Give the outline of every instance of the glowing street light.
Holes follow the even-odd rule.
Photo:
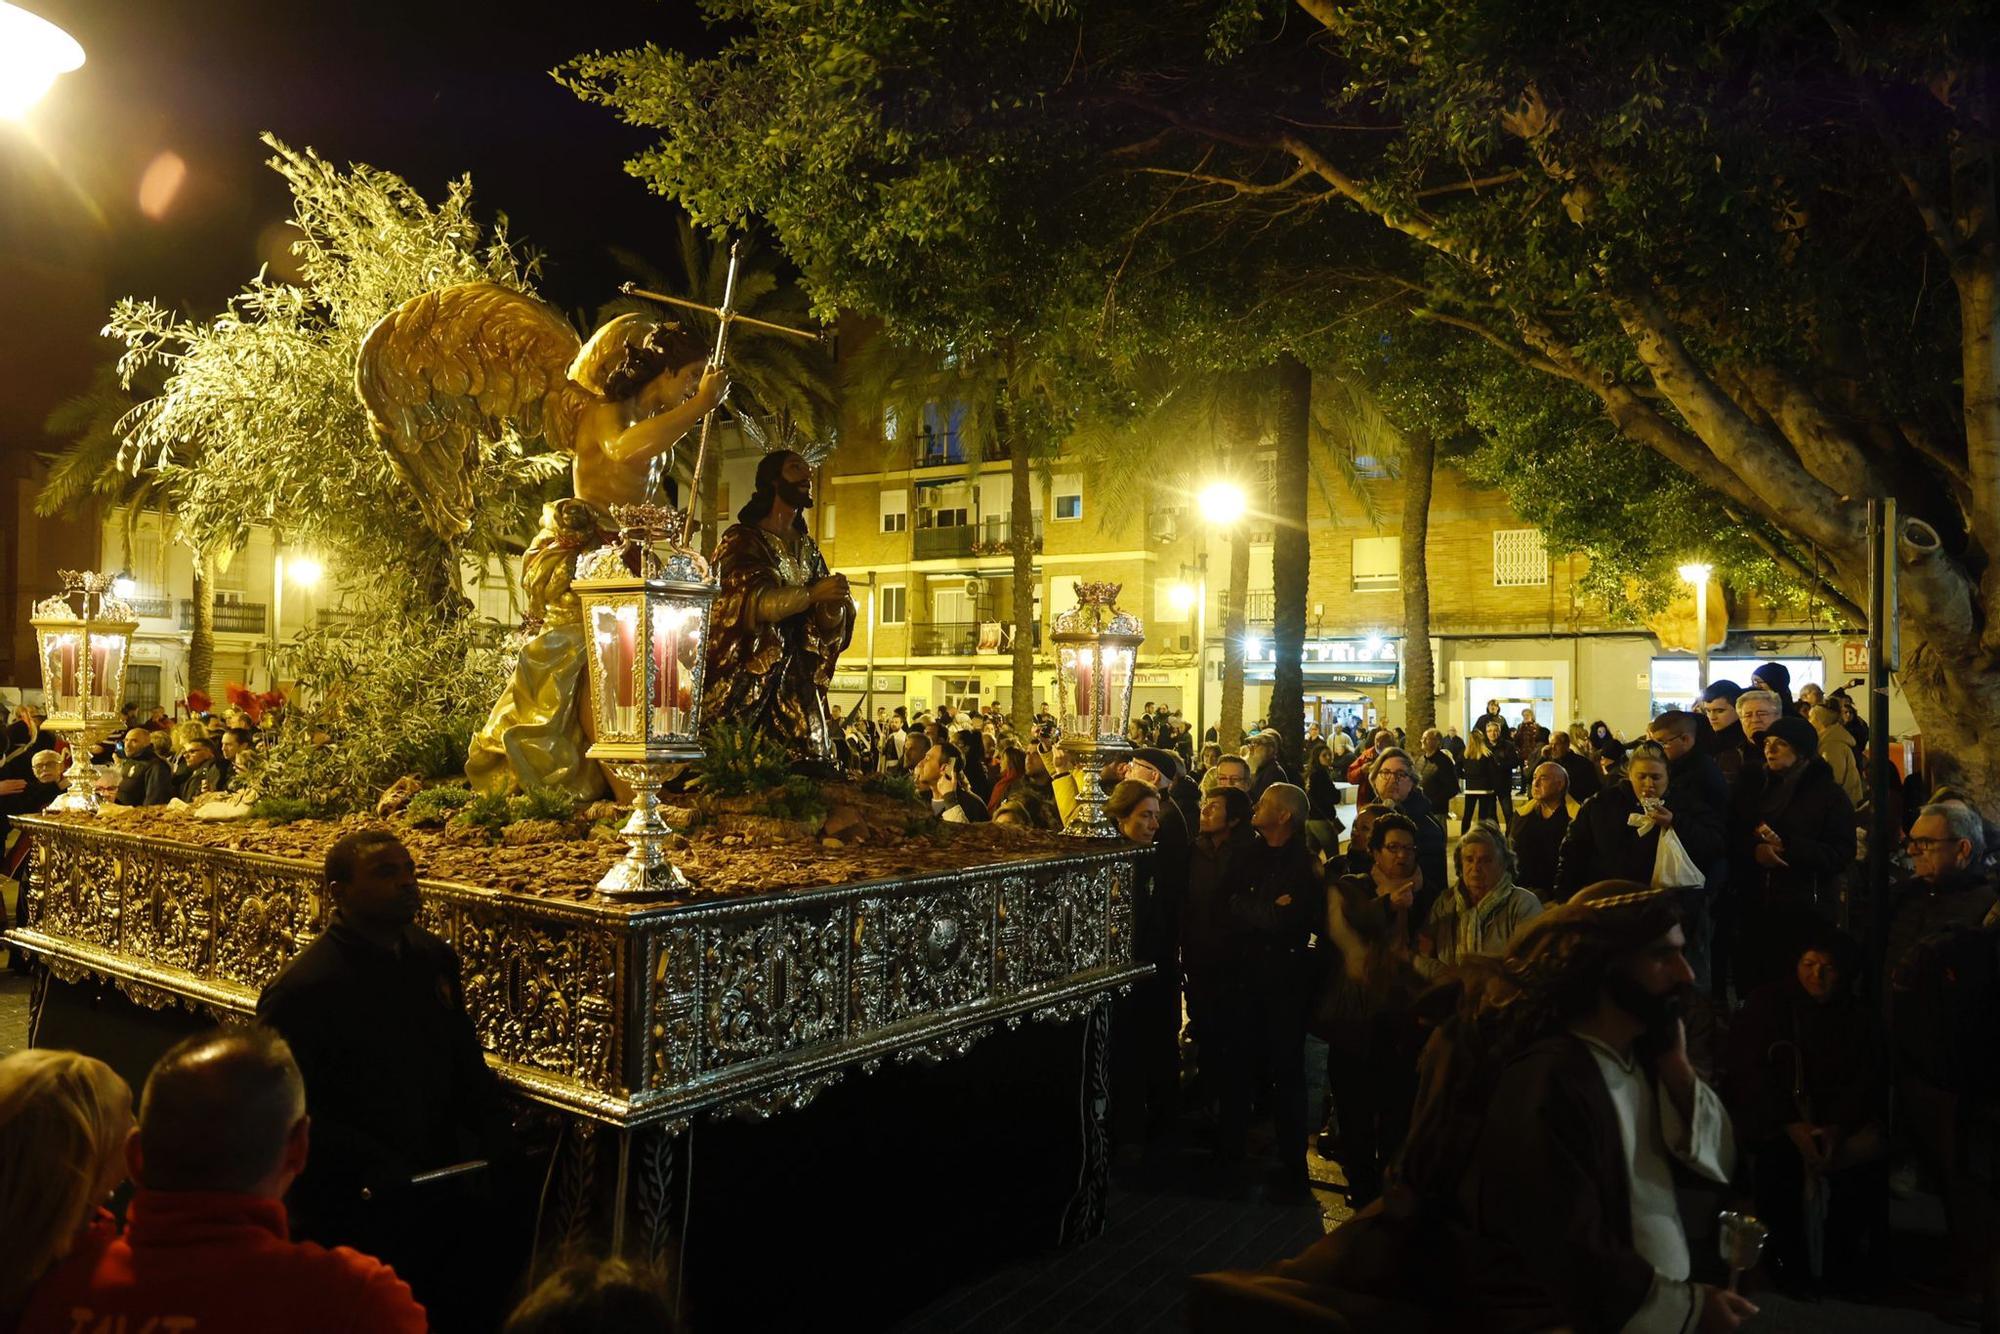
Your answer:
[[[1698,656],[1698,689],[1705,692],[1709,684],[1709,634],[1707,628],[1707,600],[1708,586],[1712,573],[1711,565],[1701,562],[1691,562],[1680,566],[1678,572],[1681,579],[1693,585],[1696,593],[1697,648]]]
[[[80,67],[85,61],[84,49],[67,32],[47,20],[13,4],[0,0],[0,119],[19,120],[45,95],[59,77]]]
[[[309,555],[293,555],[287,564],[286,572],[291,581],[300,587],[310,589],[317,586],[324,574],[323,565],[318,559]]]
[[[1199,494],[1199,504],[1203,520],[1214,527],[1227,527],[1241,519],[1247,508],[1247,500],[1241,487],[1229,481],[1216,481],[1205,487]]]
[[[1192,585],[1185,582],[1177,582],[1168,590],[1171,604],[1177,613],[1184,616],[1194,608],[1199,591]]]

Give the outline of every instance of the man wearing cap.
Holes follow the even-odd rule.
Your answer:
[[[1253,734],[1246,741],[1245,754],[1252,771],[1250,794],[1254,803],[1272,783],[1291,783],[1291,778],[1278,758],[1282,740],[1275,730],[1266,728]]]
[[[1752,688],[1766,690],[1778,696],[1782,712],[1789,715],[1795,712],[1789,669],[1780,663],[1773,661],[1761,665],[1753,672],[1751,684]]]
[[[1190,834],[1199,827],[1199,810],[1202,798],[1201,788],[1187,777],[1177,754],[1173,751],[1157,747],[1145,747],[1136,751],[1126,769],[1124,777],[1147,782],[1160,791],[1163,801],[1177,809],[1182,818],[1184,831]]]

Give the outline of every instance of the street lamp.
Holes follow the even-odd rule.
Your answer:
[[[1709,665],[1710,639],[1707,629],[1707,597],[1712,568],[1708,563],[1690,562],[1679,567],[1678,573],[1683,580],[1694,585],[1696,593],[1697,646],[1698,658],[1698,692],[1705,692],[1709,684]]]
[[[47,20],[13,4],[0,0],[0,119],[19,120],[46,94],[57,78],[82,66],[85,58],[83,49],[67,32]]]
[[[1202,534],[1198,541],[1198,572],[1196,648],[1197,652],[1195,743],[1197,751],[1206,741],[1205,713],[1207,648],[1206,617],[1208,598],[1207,580],[1210,538],[1215,530],[1229,528],[1241,520],[1247,509],[1247,496],[1238,484],[1225,480],[1217,480],[1206,485],[1197,496],[1200,516],[1210,531]]]

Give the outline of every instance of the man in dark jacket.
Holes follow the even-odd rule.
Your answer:
[[[1269,1079],[1278,1159],[1271,1176],[1276,1190],[1293,1198],[1305,1194],[1306,1102],[1303,1061],[1310,939],[1325,919],[1324,895],[1304,833],[1309,807],[1303,789],[1282,782],[1267,789],[1251,815],[1261,845],[1251,850],[1245,884],[1227,898],[1230,939],[1230,960],[1220,1002],[1227,1054],[1222,1093],[1221,1140],[1225,1157],[1241,1156],[1258,1085]]]
[[[1436,728],[1424,731],[1421,741],[1422,750],[1420,787],[1432,809],[1440,818],[1449,811],[1449,803],[1460,791],[1462,782],[1457,760],[1443,744],[1443,738]]]
[[[1520,789],[1527,792],[1533,768],[1544,758],[1544,749],[1550,739],[1550,731],[1538,722],[1532,709],[1523,709],[1520,725],[1515,728],[1512,738],[1520,768]]]
[[[1726,679],[1712,682],[1703,693],[1698,707],[1708,720],[1710,729],[1704,747],[1714,759],[1727,781],[1733,781],[1742,763],[1746,740],[1735,704],[1743,689],[1734,682]]]
[[[1708,727],[1695,714],[1672,709],[1657,716],[1648,726],[1648,737],[1662,748],[1669,762],[1670,790],[1697,792],[1706,808],[1724,818],[1729,809],[1729,785],[1714,757],[1699,744]],[[1696,975],[1698,987],[1706,991],[1712,988],[1712,967],[1715,920],[1714,903],[1727,892],[1728,860],[1726,841],[1709,858],[1700,862],[1706,883],[1705,892],[1688,895],[1683,903],[1684,929],[1688,938],[1687,955]]]
[[[179,781],[176,795],[183,801],[192,803],[200,795],[225,790],[228,780],[227,773],[215,752],[215,743],[207,738],[190,741],[186,755],[187,765],[186,772]]]
[[[133,728],[125,736],[125,759],[120,764],[115,801],[121,806],[166,805],[174,798],[173,779],[169,762],[155,751],[153,734],[143,728]]]
[[[1379,752],[1370,775],[1379,804],[1387,805],[1410,819],[1417,830],[1418,864],[1423,880],[1408,920],[1412,932],[1427,919],[1432,905],[1448,888],[1446,873],[1446,833],[1426,795],[1417,787],[1415,762],[1405,751],[1392,747]]]
[[[488,1067],[464,1004],[458,956],[446,942],[416,924],[420,902],[415,866],[406,848],[387,830],[371,828],[341,837],[326,856],[326,890],[334,908],[328,928],[265,987],[257,1015],[287,1040],[303,1074],[312,1129],[312,1157],[288,1197],[296,1236],[328,1245],[349,1245],[391,1264],[428,1308],[438,1329],[493,1329],[503,1309],[524,1239],[505,1235],[514,1201],[505,1171],[516,1155],[498,1080]],[[411,1184],[416,1174],[480,1160],[493,1167],[425,1185]]]
[[[1135,751],[1124,776],[1149,783],[1161,792],[1163,803],[1171,804],[1181,817],[1183,842],[1199,825],[1200,787],[1187,777],[1176,753],[1163,748],[1149,747]]]

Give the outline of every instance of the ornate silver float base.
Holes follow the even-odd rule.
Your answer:
[[[96,790],[99,774],[98,768],[90,762],[85,749],[77,749],[67,777],[68,788],[54,800],[47,809],[55,813],[94,815],[99,813],[100,805]]]

